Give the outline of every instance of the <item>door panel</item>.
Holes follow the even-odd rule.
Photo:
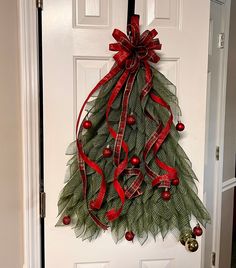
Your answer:
[[[118,268],[122,267],[161,268],[186,267],[200,268],[200,262],[201,250],[191,255],[170,233],[163,243],[161,237],[155,242],[150,240],[142,247],[136,240],[133,244],[125,240],[115,245],[109,231],[93,242],[82,241],[75,238],[73,231],[69,227],[55,228],[57,213],[57,202],[59,193],[63,186],[63,178],[65,171],[67,158],[64,153],[68,144],[75,139],[75,123],[78,112],[86,96],[92,88],[112,66],[112,53],[108,49],[108,44],[114,42],[112,35],[112,29],[116,27],[125,32],[126,26],[127,0],[112,1],[82,0],[46,0],[44,6],[43,40],[44,56],[44,105],[45,127],[45,188],[47,195],[47,213],[45,223],[46,257],[46,268]],[[192,161],[193,167],[199,178],[199,192],[202,197],[204,161],[205,111],[206,100],[207,68],[208,17],[209,5],[205,0],[196,1],[192,0],[160,0],[152,1],[136,0],[136,12],[141,15],[142,30],[157,28],[163,49],[160,54],[162,59],[157,67],[177,86],[177,92],[182,110],[186,129],[181,143]],[[199,22],[199,13],[202,14]]]

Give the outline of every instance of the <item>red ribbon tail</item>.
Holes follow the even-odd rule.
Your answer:
[[[96,224],[98,226],[104,230],[107,230],[108,228],[108,226],[103,223],[89,210],[89,214],[93,220]]]
[[[119,217],[122,211],[123,207],[123,205],[117,210],[113,209],[109,210],[106,214],[106,216],[109,221],[113,221]]]

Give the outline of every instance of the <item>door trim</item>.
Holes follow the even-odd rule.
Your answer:
[[[222,24],[223,24],[225,37],[224,48],[221,55],[223,64],[222,63],[220,80],[221,88],[220,95],[218,99],[218,118],[217,127],[218,125],[217,141],[216,141],[219,146],[220,150],[219,157],[219,161],[217,161],[215,169],[217,174],[215,183],[213,191],[214,191],[214,215],[212,215],[213,235],[212,248],[212,252],[216,253],[215,265],[211,267],[219,268],[220,243],[221,221],[222,189],[223,191],[223,172],[224,150],[224,131],[225,121],[226,96],[227,80],[228,51],[229,39],[230,17],[231,0],[225,0],[224,2],[220,1],[211,0],[211,2],[214,2],[220,5],[224,5],[224,14]]]
[[[18,0],[19,30],[20,58],[20,73],[21,95],[22,138],[23,179],[23,217],[24,239],[24,268],[40,268],[41,264],[40,247],[40,225],[39,202],[39,123],[38,105],[39,101],[38,94],[38,60],[37,37],[37,11],[35,1],[22,0]]]

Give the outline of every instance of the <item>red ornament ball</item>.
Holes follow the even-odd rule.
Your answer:
[[[201,236],[203,232],[203,231],[199,224],[193,228],[193,233],[197,236]]]
[[[136,156],[132,156],[130,160],[130,163],[135,166],[138,166],[139,165],[141,161],[140,161],[139,157]]]
[[[128,231],[125,233],[125,237],[127,241],[133,241],[135,235],[134,234],[132,231]]]
[[[182,131],[185,129],[185,125],[181,122],[179,121],[176,126],[176,130],[181,132]]]
[[[69,225],[71,221],[71,220],[70,216],[66,215],[68,216],[64,216],[62,221],[63,221],[64,226],[65,225]]]
[[[169,190],[166,190],[162,192],[161,195],[162,199],[165,201],[169,201],[171,197],[171,194]]]
[[[128,116],[127,119],[127,124],[130,125],[134,125],[136,123],[136,119],[134,115],[132,114]]]
[[[83,128],[88,129],[92,127],[92,122],[88,120],[85,120],[83,123]]]
[[[112,150],[109,148],[107,147],[103,149],[103,153],[102,153],[104,158],[108,158],[112,156]]]
[[[179,184],[179,178],[174,178],[171,183],[173,186],[178,186]]]

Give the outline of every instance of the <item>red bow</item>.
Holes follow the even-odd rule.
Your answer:
[[[134,15],[131,19],[131,26],[130,24],[131,33],[130,37],[126,36],[124,33],[117,29],[113,30],[113,36],[117,43],[109,44],[109,49],[112,51],[119,51],[113,57],[119,66],[124,67],[130,71],[135,72],[139,67],[141,62],[145,62],[149,61],[153,63],[157,63],[161,58],[156,54],[154,50],[161,50],[161,45],[158,38],[154,39],[158,32],[154,29],[150,31],[148,29],[140,35],[139,26],[139,15]]]

